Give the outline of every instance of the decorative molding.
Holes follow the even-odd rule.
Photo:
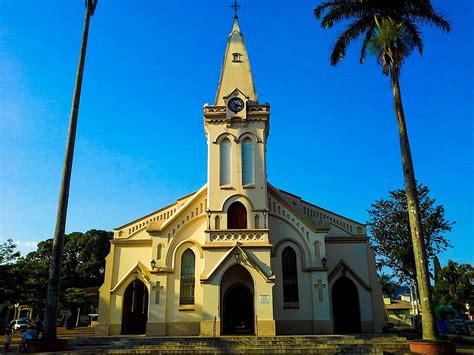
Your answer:
[[[151,274],[147,267],[142,263],[142,262],[138,261],[137,262],[122,278],[115,286],[111,288],[110,293],[112,294],[116,294],[117,292],[126,281],[132,274],[134,271],[138,271],[139,275],[143,275],[143,280],[150,285]]]
[[[368,292],[371,292],[372,290],[369,284],[368,284],[360,277],[359,277],[355,271],[353,271],[351,267],[345,263],[343,259],[341,259],[331,271],[328,275],[328,282],[329,282],[344,268],[349,275],[358,283]]]
[[[235,244],[235,242],[214,242],[211,244],[206,244],[202,246],[202,249],[227,249],[233,247]],[[273,245],[268,243],[252,242],[247,242],[240,245],[241,248],[266,248],[270,249],[273,248]]]
[[[210,242],[246,242],[250,241],[255,242],[268,242],[268,229],[263,230],[219,230],[205,231],[209,233],[209,238]]]
[[[368,237],[364,236],[343,237],[327,237],[326,235],[325,240],[326,244],[331,244],[350,243],[367,243],[368,241]]]
[[[111,241],[111,245],[112,244],[120,246],[123,245],[128,245],[128,246],[132,245],[141,246],[151,246],[152,244],[152,240],[150,239],[125,239],[123,240],[119,239],[115,239]]]
[[[272,283],[276,281],[274,275],[269,275],[263,270],[258,262],[254,260],[254,258],[243,249],[242,249],[240,244],[236,243],[233,247],[229,249],[227,253],[224,256],[214,267],[207,275],[201,275],[200,279],[201,283],[205,283],[209,282],[212,277],[218,272],[229,259],[234,258],[234,254],[237,253],[241,256],[243,260],[239,263],[242,265],[247,265],[252,268],[256,270],[266,281]]]

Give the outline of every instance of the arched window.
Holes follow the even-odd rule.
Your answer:
[[[255,229],[260,229],[260,219],[259,215],[256,215],[255,218]]]
[[[194,304],[195,273],[195,256],[191,249],[187,249],[183,254],[181,260],[181,267],[180,290],[180,304]]]
[[[244,205],[237,201],[230,205],[227,212],[227,229],[247,229],[247,211]]]
[[[283,297],[285,303],[299,303],[298,287],[297,270],[297,266],[296,253],[292,248],[288,246],[283,250],[282,255],[283,286]]]
[[[162,244],[159,244],[157,248],[157,260],[160,260],[162,257],[162,246],[163,248]]]
[[[253,143],[251,139],[247,137],[243,140],[242,145],[242,184],[247,185],[254,184],[254,150]]]
[[[231,184],[231,143],[229,139],[225,138],[220,144],[220,185],[226,185]]]
[[[215,218],[215,229],[218,230],[220,229],[220,218],[221,217],[217,216]]]

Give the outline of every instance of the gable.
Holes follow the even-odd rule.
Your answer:
[[[268,183],[268,188],[280,201],[284,201],[286,204],[293,212],[298,214],[300,218],[317,230],[324,229],[328,229],[330,234],[334,236],[338,235],[345,236],[366,234],[366,229],[365,225],[353,220],[305,201],[300,197],[277,188]],[[269,204],[269,209],[274,211],[273,204]]]

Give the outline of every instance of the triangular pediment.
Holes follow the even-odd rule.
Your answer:
[[[264,278],[266,282],[274,282],[274,276],[263,269],[258,261],[249,253],[247,253],[238,243],[229,250],[207,274],[201,276],[201,283],[207,283],[212,281],[221,270],[226,269],[236,264],[240,264],[245,267],[253,269]]]
[[[135,277],[135,271],[136,273],[136,278],[146,282],[146,283],[150,284],[151,274],[147,267],[138,260],[137,263],[118,281],[116,285],[111,288],[110,293],[114,294],[126,284],[128,280],[133,280]]]
[[[371,286],[362,279],[349,265],[345,263],[343,259],[341,259],[331,271],[328,275],[328,281],[330,281],[336,277],[336,276],[341,273],[344,277],[346,275],[350,275],[352,279],[362,286],[365,289],[370,292],[371,290]]]

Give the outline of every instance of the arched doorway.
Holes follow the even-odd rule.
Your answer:
[[[353,282],[347,277],[343,276],[336,281],[332,289],[332,303],[335,331],[337,333],[357,333],[361,332],[360,308],[357,288]]]
[[[242,265],[235,265],[228,270],[224,275],[221,284],[221,314],[222,334],[254,334],[255,326],[255,322],[253,280],[249,272]]]
[[[227,229],[247,229],[247,211],[244,205],[240,202],[236,201],[229,206],[227,213]]]
[[[148,291],[146,285],[140,280],[136,279],[128,286],[124,294],[122,316],[122,334],[145,334],[146,330],[147,317],[148,313]]]

